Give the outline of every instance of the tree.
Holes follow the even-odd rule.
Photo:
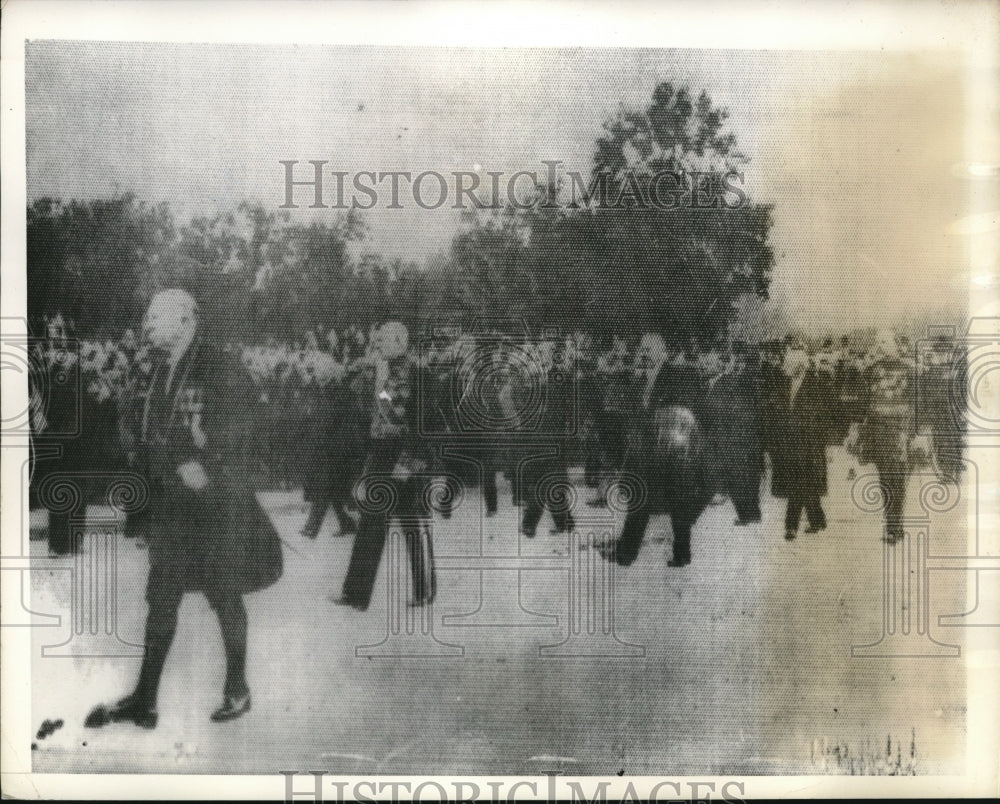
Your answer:
[[[78,335],[120,331],[128,326],[134,326],[145,305],[144,282],[157,255],[170,248],[175,238],[174,222],[167,205],[148,206],[127,193],[106,200],[62,202],[47,198],[36,200],[27,210],[28,310],[33,327],[38,327],[43,316],[61,312],[75,323]]]
[[[726,111],[713,106],[706,92],[693,101],[687,89],[664,83],[657,87],[645,111],[622,110],[604,125],[605,133],[595,144],[592,184],[600,194],[587,205],[573,205],[565,187],[538,186],[533,205],[468,213],[465,228],[453,239],[447,274],[463,293],[451,303],[469,316],[495,317],[500,310],[509,318],[523,318],[531,329],[587,330],[601,334],[658,331],[681,342],[693,337],[711,340],[728,332],[749,298],[766,299],[774,259],[768,240],[772,222],[770,206],[752,203],[738,184],[739,193],[722,193],[748,158],[736,150],[735,135],[724,130]],[[677,177],[678,204],[654,204],[653,185],[664,172]]]
[[[719,191],[735,180],[748,158],[737,150],[735,135],[723,129],[729,113],[713,105],[706,91],[693,99],[688,89],[665,81],[656,87],[650,104],[644,111],[622,110],[604,125],[605,133],[596,143],[592,178],[606,181],[608,203],[582,211],[580,220],[574,221],[575,240],[590,256],[590,271],[598,295],[592,302],[604,328],[655,329],[681,340],[695,335],[710,339],[727,332],[739,299],[748,294],[766,298],[774,259],[768,237],[772,225],[771,208],[751,201],[744,193],[727,196]],[[675,175],[680,198],[675,209],[653,203],[656,176]]]

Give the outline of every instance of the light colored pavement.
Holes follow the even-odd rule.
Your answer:
[[[850,500],[849,458],[831,449],[828,530],[787,542],[782,538],[783,503],[766,497],[762,524],[736,529],[730,503],[709,507],[694,530],[692,565],[669,569],[669,519],[654,518],[636,564],[613,571],[615,639],[598,630],[568,642],[570,601],[594,602],[596,618],[607,565],[549,530],[546,515],[535,540],[518,538],[516,513],[502,484],[500,514],[483,520],[480,496],[473,490],[451,519],[434,522],[436,553],[440,560],[438,601],[428,610],[398,609],[414,618],[415,634],[405,643],[384,639],[392,630],[385,561],[369,612],[335,607],[326,596],[339,592],[352,540],[335,535],[332,514],[315,543],[297,535],[307,512],[297,493],[262,493],[261,498],[286,542],[284,578],[274,587],[247,597],[250,625],[248,673],[253,693],[253,711],[229,724],[210,724],[208,715],[221,699],[223,656],[217,623],[202,595],[187,595],[160,691],[160,725],[153,732],[122,725],[87,731],[81,724],[90,707],[128,692],[138,671],[138,658],[42,658],[41,649],[70,637],[70,617],[60,627],[35,629],[32,720],[62,719],[65,724],[32,752],[36,772],[272,773],[312,769],[340,773],[536,774],[556,767],[573,774],[703,774],[961,772],[965,745],[965,667],[963,657],[852,657],[852,646],[877,642],[883,629],[881,516],[860,511]],[[121,539],[118,579],[119,637],[141,643],[146,554],[132,539]],[[938,626],[938,615],[964,611],[966,573],[935,571],[926,601],[933,639],[962,646],[964,629]],[[32,572],[31,607],[35,612],[69,614],[72,573],[42,568]],[[931,552],[958,555],[965,552],[965,511],[959,507],[932,520]],[[600,531],[607,514],[582,505],[591,492],[579,487],[578,524],[583,532]],[[399,652],[429,652],[445,655],[404,659]],[[434,636],[420,632],[420,616],[428,616]],[[897,605],[903,617],[917,605],[912,598]],[[86,647],[95,638],[76,636],[72,645]]]

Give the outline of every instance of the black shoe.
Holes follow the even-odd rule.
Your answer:
[[[606,542],[594,546],[598,553],[606,560],[612,563],[618,564],[620,566],[629,566],[630,562],[622,560],[617,551],[617,544],[614,542]]]
[[[825,529],[825,526],[817,526],[809,525],[804,529],[804,533],[809,534],[814,534],[819,532]]]
[[[353,608],[359,611],[365,611],[367,607],[360,604],[343,595],[336,597],[332,595],[327,598],[336,605]]]
[[[487,508],[484,515],[488,518],[494,517],[497,513],[497,508]]]
[[[412,608],[417,608],[433,604],[434,600],[434,595],[429,595],[422,598],[413,600],[408,602],[408,606]]]
[[[526,538],[535,538],[536,534],[535,528],[526,528],[526,527],[521,530]]]
[[[668,567],[682,567],[686,566],[690,564],[690,558],[678,558],[676,557],[669,560],[668,563]]]
[[[316,539],[323,523],[322,519],[317,520],[311,517],[304,525],[300,532],[303,537],[312,540]]]
[[[251,698],[249,692],[237,696],[225,695],[223,705],[214,711],[210,718],[214,722],[224,722],[232,720],[239,717],[249,711],[251,707]]]
[[[796,531],[788,529],[790,530],[786,530],[784,538],[788,541],[793,541],[796,537]]]
[[[84,723],[85,728],[100,728],[111,723],[129,722],[146,729],[153,729],[157,726],[158,713],[147,705],[141,702],[131,694],[112,705],[100,705],[94,708],[88,715]]]

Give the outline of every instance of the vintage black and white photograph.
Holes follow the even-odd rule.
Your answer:
[[[4,305],[4,660],[17,631],[28,683],[14,693],[31,724],[4,745],[34,777],[59,774],[249,775],[267,777],[267,795],[452,800],[530,795],[587,800],[748,800],[759,777],[838,777],[968,777],[996,792],[995,700],[981,696],[997,679],[1000,579],[994,456],[1000,435],[997,203],[1000,193],[997,65],[955,47],[845,47],[525,46],[422,42],[387,44],[303,41],[160,41],[153,26],[142,36],[23,36],[23,195],[5,198],[4,227],[19,230],[20,251],[5,250],[3,277],[24,292]],[[958,5],[985,40],[998,41],[998,17],[984,6]],[[14,382],[27,388],[22,411],[8,401]],[[430,788],[385,778],[442,777]]]

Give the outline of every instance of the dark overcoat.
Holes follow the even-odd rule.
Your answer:
[[[305,501],[324,504],[331,501],[340,503],[347,502],[364,458],[365,446],[365,427],[356,396],[348,382],[332,381],[325,386],[309,389],[312,400],[312,427],[307,441],[302,450],[304,465],[303,495]]]
[[[734,484],[746,483],[748,479],[759,478],[764,466],[761,441],[760,390],[756,370],[750,366],[745,366],[739,370],[719,377],[706,392],[703,408],[704,422],[709,438],[710,463],[713,487],[721,491],[727,490]]]
[[[771,442],[768,446],[773,466],[771,493],[778,498],[821,496],[827,494],[827,465],[825,448],[827,439],[829,409],[822,382],[814,369],[809,368],[793,401],[791,397],[791,387],[789,378],[781,376],[780,392],[772,397],[772,408],[767,412],[770,422],[768,429],[771,434]]]
[[[196,340],[179,361],[167,386],[169,368],[164,361],[157,364],[144,388],[139,389],[133,407],[139,457],[149,484],[150,535],[149,540],[150,579],[178,584],[186,591],[244,594],[268,587],[282,575],[283,559],[280,541],[272,523],[257,501],[249,470],[258,422],[255,412],[260,398],[246,370],[236,356]],[[209,482],[200,492],[186,487],[177,468],[188,462],[199,462],[206,472]],[[158,592],[153,588],[147,588],[147,597]],[[195,434],[204,433],[203,445]]]
[[[635,397],[630,411],[628,442],[624,464],[625,471],[642,478],[646,485],[645,493],[652,513],[676,513],[681,510],[698,513],[710,496],[705,435],[700,421],[704,402],[704,389],[696,370],[691,367],[663,364],[653,382],[647,405],[642,404],[646,386],[645,378],[638,376],[632,387]]]

